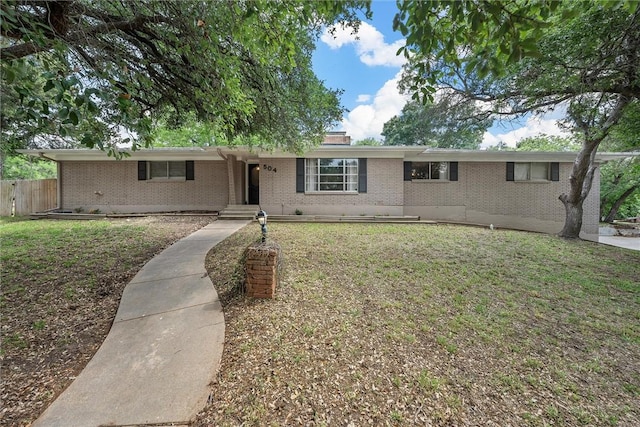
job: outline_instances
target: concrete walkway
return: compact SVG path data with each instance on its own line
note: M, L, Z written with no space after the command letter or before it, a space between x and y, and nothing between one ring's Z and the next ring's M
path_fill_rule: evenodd
M640 251L640 238L638 237L607 236L600 235L598 241L599 243L623 248Z
M49 407L32 426L36 427L51 426L77 427L162 424L167 425L186 425L205 405L209 396L208 386L219 368L223 348L225 327L222 308L215 290L205 270L205 256L210 249L250 221L216 221L171 246L147 263L125 288L112 328L99 350L76 379Z

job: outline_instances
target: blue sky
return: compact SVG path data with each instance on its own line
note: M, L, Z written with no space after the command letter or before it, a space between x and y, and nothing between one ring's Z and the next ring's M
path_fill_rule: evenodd
M403 39L400 33L392 31L393 18L397 10L395 0L374 0L372 5L373 20L363 20L357 38L350 34L350 30L338 30L334 38L326 32L317 43L313 61L315 74L330 88L344 90L341 100L343 106L349 110L345 115L341 124L334 130L345 130L356 141L368 137L379 139L384 123L394 116L399 114L409 97L398 92L397 85L404 58L396 56L397 49L403 45ZM498 123L484 135L483 146L494 145L502 141L513 147L519 139L543 133L555 135L561 134L553 117L538 118L530 117L518 123Z

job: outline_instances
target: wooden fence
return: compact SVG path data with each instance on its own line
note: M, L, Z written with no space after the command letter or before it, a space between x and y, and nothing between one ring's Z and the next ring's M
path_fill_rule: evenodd
M7 180L0 181L0 216L16 216L27 215L34 212L40 212L56 208L57 206L57 179L45 179L43 180Z

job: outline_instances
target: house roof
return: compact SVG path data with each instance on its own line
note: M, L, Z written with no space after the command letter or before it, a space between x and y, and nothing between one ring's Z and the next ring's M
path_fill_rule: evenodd
M433 149L420 146L367 146L323 145L304 154L303 157L336 158L392 158L410 161L451 161L474 162L505 162L509 161L532 162L574 162L577 152L498 151L481 150ZM232 155L241 160L268 158L291 158L302 157L298 154L279 150L270 151L241 147L220 147L170 148L155 148L132 151L122 160L178 160L223 160L227 155ZM31 149L17 151L23 154L46 158L57 161L115 161L114 157L108 157L105 152L97 149ZM640 152L628 152L608 153L596 153L596 162L604 162L634 156L640 156Z

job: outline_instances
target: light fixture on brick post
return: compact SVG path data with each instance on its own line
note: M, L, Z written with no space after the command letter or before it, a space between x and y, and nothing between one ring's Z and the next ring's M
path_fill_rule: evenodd
M267 213L263 210L261 208L261 210L257 212L256 219L257 219L262 231L262 243L266 243L267 229Z

